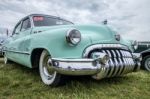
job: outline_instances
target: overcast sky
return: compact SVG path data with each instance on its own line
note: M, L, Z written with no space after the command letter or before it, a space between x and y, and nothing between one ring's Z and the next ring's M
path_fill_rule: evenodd
M47 14L60 16L77 24L81 24L92 23L100 24L102 20L107 19L108 19L108 24L116 28L117 31L124 37L128 39L145 40L149 40L150 36L150 0L0 0L0 28L4 27L10 29L8 30L12 30L15 25L20 19L29 14L36 13Z

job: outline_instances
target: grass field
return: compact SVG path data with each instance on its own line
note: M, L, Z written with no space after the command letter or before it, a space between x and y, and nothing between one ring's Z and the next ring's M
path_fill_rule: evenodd
M37 69L29 69L22 66L14 63L6 65L4 65L2 59L0 61L0 99L21 99L23 98L28 99L32 98L33 99L110 99L108 98L114 99L118 98L118 99L122 98L129 99L129 98L134 99L150 99L150 73L143 71L138 72L136 73L132 73L122 77L107 79L105 79L98 81L93 80L88 77L72 77L69 82L68 81L66 85L59 87L53 88L49 86L44 85L40 79Z

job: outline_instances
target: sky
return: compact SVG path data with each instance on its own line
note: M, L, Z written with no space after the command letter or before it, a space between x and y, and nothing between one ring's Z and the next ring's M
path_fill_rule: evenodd
M30 14L36 13L53 15L61 17L73 22L76 24L101 24L102 21L106 19L108 20L108 25L114 28L123 38L142 41L149 40L150 36L150 8L149 3L150 5L150 0L0 0L0 30L2 30L2 28L8 28L10 32L11 31L12 31L16 23L22 18Z

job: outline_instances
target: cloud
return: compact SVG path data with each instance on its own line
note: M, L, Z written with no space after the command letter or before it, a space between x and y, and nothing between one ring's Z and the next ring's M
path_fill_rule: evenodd
M42 1L36 0L0 0L0 19L1 17L0 23L0 27L6 27L12 30L16 23L23 17L29 14L34 13L41 13L45 14L56 15L62 17L71 21L78 24L79 23L95 23L100 24L102 20L107 19L108 19L108 24L115 28L122 36L128 39L147 40L149 40L150 34L150 27L149 29L150 23L150 13L149 15L150 6L149 8L150 0L91 0L79 0L81 1L75 0L40 0Z

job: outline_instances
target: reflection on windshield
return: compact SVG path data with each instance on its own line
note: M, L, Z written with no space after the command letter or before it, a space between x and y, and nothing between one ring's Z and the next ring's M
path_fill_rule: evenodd
M48 17L44 16L34 16L33 18L34 26L48 26L61 25L65 25L74 24L70 22L59 18Z

